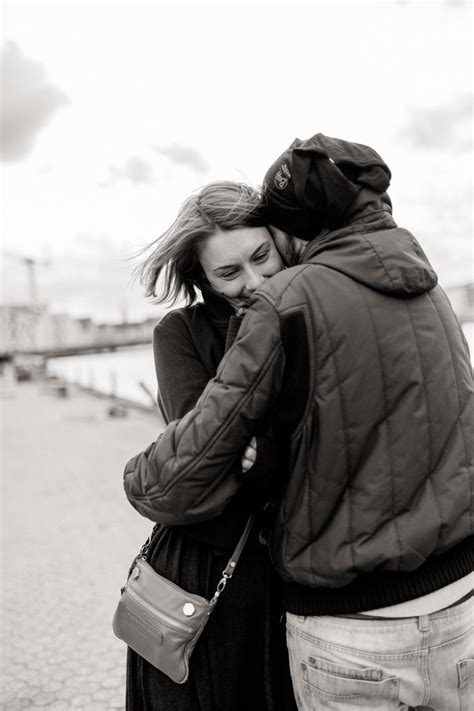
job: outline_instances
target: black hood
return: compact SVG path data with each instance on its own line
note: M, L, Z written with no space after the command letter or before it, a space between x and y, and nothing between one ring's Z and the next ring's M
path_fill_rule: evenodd
M324 239L311 241L302 258L304 263L320 264L340 272L361 283L379 292L398 297L406 298L420 295L433 289L437 283L437 276L421 247L413 235L407 230L395 227L378 231L344 230L327 234Z
M386 192L390 183L391 174L387 165L375 150L368 146L326 136L320 133L307 140L295 139L286 151L273 163L264 178L263 195L268 222L291 235L307 240L312 239L326 229L337 229L344 225L360 192L367 189L378 194L385 194L387 206L391 206Z

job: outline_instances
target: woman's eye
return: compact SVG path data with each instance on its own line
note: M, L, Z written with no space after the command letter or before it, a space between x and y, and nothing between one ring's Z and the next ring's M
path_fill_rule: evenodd
M255 255L254 260L258 263L264 262L268 258L270 251L266 250L262 252Z
M232 279L236 277L237 275L237 270L233 270L231 271L225 272L220 274L220 277L224 279Z

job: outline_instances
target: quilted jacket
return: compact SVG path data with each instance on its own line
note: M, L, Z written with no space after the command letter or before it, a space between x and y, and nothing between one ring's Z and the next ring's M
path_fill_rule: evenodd
M124 481L127 495L134 508L153 520L174 526L217 516L241 485L231 468L252 435L270 425L276 412L287 408L297 413L289 428L281 427L281 437L287 440L288 483L276 507L271 544L274 562L283 579L311 587L341 587L372 571L412 571L472 535L473 456L472 451L472 377L468 349L459 324L433 270L414 236L404 228L375 229L361 223L335 231L309 244L303 264L277 274L255 293L237 338L193 410L180 420L170 423L161 437L127 464ZM301 372L296 398L302 407L294 409L295 393L286 386L295 370Z

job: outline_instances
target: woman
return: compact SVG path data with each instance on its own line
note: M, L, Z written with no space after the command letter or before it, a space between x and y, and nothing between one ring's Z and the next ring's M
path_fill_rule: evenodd
M237 332L241 314L254 290L266 279L282 269L283 263L264 221L258 192L245 185L229 182L216 182L207 186L185 202L172 226L152 246L152 251L140 269L147 296L155 296L158 303L184 296L188 305L168 313L155 328L153 342L161 411L166 421L180 418L193 407ZM234 575L217 605L193 653L190 676L185 684L177 685L129 648L127 682L127 710L132 711L262 711L269 710L291 711L295 707L289 674L284 630L281 625L277 579L272 571L262 533L264 526L263 513L259 513ZM155 570L185 589L208 598L212 597L228 558L242 533L250 512L261 508L270 498L265 482L275 478L277 453L269 437L261 437L243 453L241 466L244 472L256 460L241 491L229 504L223 514L212 521L174 528L156 527L147 559ZM156 295L157 277L163 278L162 290ZM195 303L198 289L202 293L203 303Z

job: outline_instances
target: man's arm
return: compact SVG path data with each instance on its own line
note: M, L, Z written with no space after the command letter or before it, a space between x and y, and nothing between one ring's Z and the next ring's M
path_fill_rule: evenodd
M130 461L125 470L124 486L130 502L143 515L167 525L185 524L208 519L220 514L230 499L242 484L242 479L232 466L241 455L251 436L260 431L280 388L285 359L281 338L279 317L273 305L260 293L254 300L243 322L236 341L222 361L215 378L210 381L194 408L181 419L171 422L158 440Z

